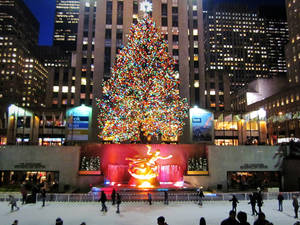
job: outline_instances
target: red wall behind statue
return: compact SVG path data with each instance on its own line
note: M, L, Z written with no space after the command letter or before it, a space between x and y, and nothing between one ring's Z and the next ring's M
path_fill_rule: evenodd
M145 144L90 144L81 147L81 156L91 157L92 156L100 156L101 170L104 175L105 179L111 182L128 183L131 176L128 172L128 161L125 157L133 157L137 156L142 157L147 157L147 148ZM160 150L160 155L164 157L170 155L174 156L172 158L165 160L158 160L157 162L159 166L158 170L159 172L158 180L161 182L171 182L182 181L186 170L187 170L187 162L188 158L197 155L199 156L206 155L206 145L189 145L155 144L151 144L152 149L151 153L158 149Z

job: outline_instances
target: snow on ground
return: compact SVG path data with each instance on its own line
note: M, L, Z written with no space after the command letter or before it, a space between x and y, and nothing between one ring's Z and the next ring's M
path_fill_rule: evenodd
M157 225L156 220L158 216L164 216L168 225L198 225L200 217L205 217L207 225L219 225L222 220L228 217L228 213L231 208L231 202L227 201L219 201L207 202L205 201L202 207L193 202L170 202L167 206L160 202L154 202L151 206L144 202L123 202L120 207L121 213L116 215L116 207L111 205L111 202L108 202L108 212L104 213L100 211L100 203L96 202L61 203L55 202L46 202L46 207L42 208L40 201L36 204L21 205L19 211L10 212L10 207L7 202L0 202L0 225L10 225L15 219L19 219L19 225L54 225L57 217L63 218L64 225L79 225L84 221L88 225ZM269 200L264 202L263 211L266 214L266 218L275 225L292 225L297 221L294 217L292 202L287 200L283 203L283 212L277 212L277 200ZM248 222L252 225L257 216L251 216L251 208L247 201L241 201L238 205L238 211L245 211L248 215Z

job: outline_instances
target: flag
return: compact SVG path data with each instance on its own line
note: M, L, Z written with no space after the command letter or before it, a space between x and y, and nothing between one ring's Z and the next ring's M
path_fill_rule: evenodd
M232 115L233 114L230 114L224 117L224 119L225 122L232 122L232 118L233 120Z
M4 113L4 127L6 130L7 126L7 116L5 111Z
M217 120L218 122L222 122L224 120L223 115L224 114L220 114Z
M238 115L234 115L233 117L233 121L236 122L240 121L241 119L240 115L241 116L239 113Z
M45 127L47 120L45 115L43 111L42 115L42 119L43 129Z
M52 113L52 125L53 127L56 123L56 115L55 117L54 113Z
M62 126L63 126L63 112L61 112L59 118L59 125Z
M68 122L69 126L67 127L72 128L73 128L73 115L72 113L69 117ZM71 126L70 127L70 125L71 125Z

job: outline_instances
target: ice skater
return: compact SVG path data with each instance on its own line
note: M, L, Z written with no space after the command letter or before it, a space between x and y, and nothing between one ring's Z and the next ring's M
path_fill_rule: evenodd
M252 212L252 216L257 215L258 215L258 213L256 209L256 199L254 194L250 194L249 197L250 202L247 204L251 204Z
M14 208L15 206L17 210L21 209L17 206L17 201L14 196L10 195L9 196L9 203L11 206L11 212L15 211L14 210Z
M46 191L44 187L41 192L42 202L42 207L46 206L45 205L46 195Z
M279 193L277 198L278 200L278 208L279 206L278 211L283 211L283 202L284 198L282 194L283 193Z
M260 189L259 191L256 195L256 199L257 205L259 209L259 213L262 213L262 208L261 210L263 203L263 199Z
M293 202L292 203L294 208L295 216L294 218L298 218L299 203L298 202L297 196L294 195L293 198Z
M151 193L148 193L148 199L149 205L152 205L152 197Z
M106 193L105 195L104 191L101 191L101 196L99 200L101 202L102 206L101 212L102 211L107 212L107 208L105 204L107 200Z
M112 201L112 205L115 205L116 196L116 192L114 188L112 191L111 197Z
M236 212L237 204L238 202L239 204L239 202L235 195L233 195L232 199L228 201L232 201L232 209L235 213Z
M120 211L121 197L119 193L117 193L116 197L117 209L116 213L118 213L119 215Z
M203 204L203 200L204 196L203 192L202 187L200 187L198 193L198 205L202 206Z
M167 205L168 205L168 192L166 191L164 191L164 204Z

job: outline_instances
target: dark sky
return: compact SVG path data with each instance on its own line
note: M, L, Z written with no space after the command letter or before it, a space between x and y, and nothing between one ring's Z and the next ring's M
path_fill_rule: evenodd
M55 0L23 0L27 5L33 13L40 23L40 30L39 45L52 45L53 31L54 26L55 4ZM221 2L232 2L248 4L252 7L256 7L258 5L279 5L283 7L284 7L284 0L216 0L214 1ZM213 1L211 0L202 0L205 1Z

